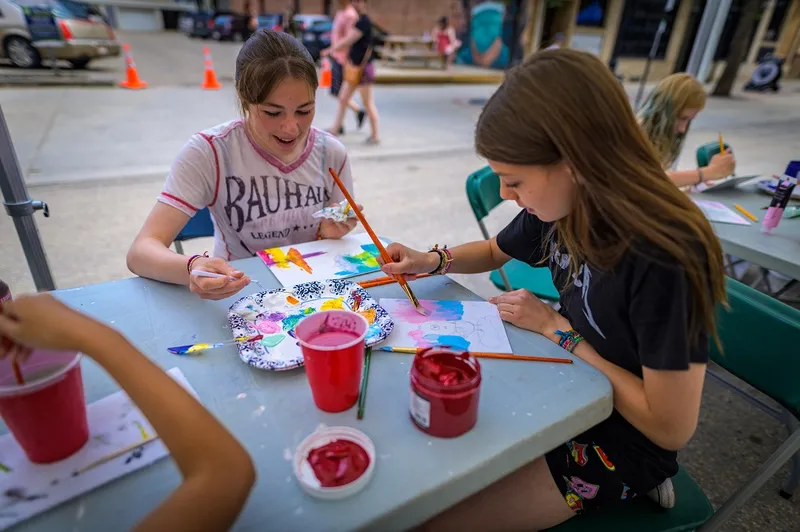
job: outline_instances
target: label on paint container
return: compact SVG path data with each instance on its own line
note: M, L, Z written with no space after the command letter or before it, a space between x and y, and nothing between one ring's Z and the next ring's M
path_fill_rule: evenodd
M414 390L410 390L410 395L411 399L410 404L410 412L413 418L418 424L426 429L430 427L430 413L431 407L430 402L422 398Z

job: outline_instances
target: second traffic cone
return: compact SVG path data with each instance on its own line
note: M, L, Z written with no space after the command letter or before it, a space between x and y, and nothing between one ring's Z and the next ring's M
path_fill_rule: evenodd
M205 76L204 81L201 86L202 89L207 90L219 90L222 86L218 80L214 69L209 47L205 47L204 50Z
M123 48L126 65L126 80L119 82L119 87L130 89L143 89L147 87L148 83L140 79L130 51L130 46L124 43Z
M327 89L331 87L332 81L332 77L331 64L329 59L326 57L322 59L321 66L321 70L319 84L319 88Z

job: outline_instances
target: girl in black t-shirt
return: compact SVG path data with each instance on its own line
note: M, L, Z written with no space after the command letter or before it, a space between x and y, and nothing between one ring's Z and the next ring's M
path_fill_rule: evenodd
M609 418L428 522L431 529L506 530L540 529L554 526L581 512L620 504L649 492L677 473L677 451L687 443L696 428L708 354L708 339L715 334L714 310L726 298L721 249L710 225L698 208L667 178L655 149L638 125L625 92L606 66L591 54L570 50L540 51L511 72L485 106L476 127L476 148L500 177L502 198L514 201L524 210L494 239L423 253L395 243L387 247L393 262L382 267L388 274L475 273L495 270L513 258L549 269L560 294L560 311L556 311L526 291L511 292L492 299L504 320L547 337L604 374L613 386L614 410Z

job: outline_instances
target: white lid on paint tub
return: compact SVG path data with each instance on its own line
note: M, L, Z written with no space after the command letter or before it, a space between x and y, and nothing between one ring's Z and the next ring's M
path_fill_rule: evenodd
M316 498L327 500L334 500L346 498L357 493L363 489L370 480L374 472L376 460L376 451L372 440L364 433L354 428L343 426L329 427L322 425L300 443L295 452L293 463L293 467L296 478L305 492ZM308 460L308 456L313 449L321 447L336 440L346 440L357 444L365 450L369 458L369 463L367 468L361 476L347 485L328 488L322 487Z

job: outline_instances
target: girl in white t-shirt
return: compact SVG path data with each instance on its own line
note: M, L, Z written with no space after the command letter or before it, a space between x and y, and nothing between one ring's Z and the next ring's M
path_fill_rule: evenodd
M242 46L237 58L235 84L244 119L224 123L194 135L184 146L172 167L162 193L127 255L128 266L133 273L160 281L186 285L204 299L223 299L236 293L250 282L249 278L231 266L228 261L254 256L258 250L311 241L317 238L341 238L354 228L355 220L341 223L313 218L312 214L345 198L329 174L328 168L335 169L352 195L352 174L344 146L333 136L312 126L315 110L315 94L318 83L316 69L308 52L297 40L287 34L261 29ZM191 218L202 208L210 209L215 228L213 256L187 257L173 252L170 247L176 236ZM190 268L232 276L236 280L191 276Z

